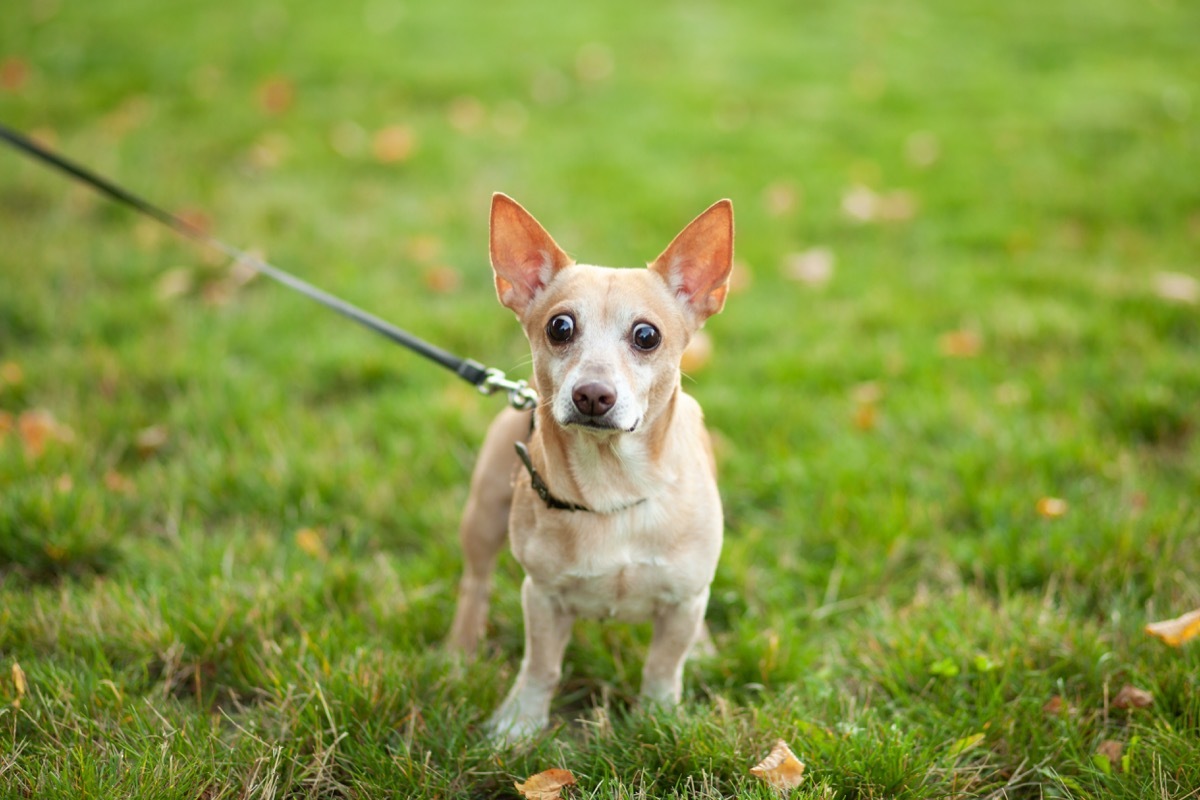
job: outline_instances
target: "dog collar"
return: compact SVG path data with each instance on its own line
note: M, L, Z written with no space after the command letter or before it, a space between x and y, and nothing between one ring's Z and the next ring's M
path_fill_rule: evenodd
M642 498L626 505L604 512L597 512L585 506L561 500L553 495L533 465L528 449L524 442L519 441L514 443L517 454L530 476L531 487L548 508L573 512L578 511L593 513L616 513L628 509L645 502L646 498Z

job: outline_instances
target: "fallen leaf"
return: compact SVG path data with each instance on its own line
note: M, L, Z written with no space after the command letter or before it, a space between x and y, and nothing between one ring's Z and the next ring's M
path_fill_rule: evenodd
M1160 298L1176 302L1195 305L1200 302L1200 280L1186 274L1169 272L1160 272L1154 278L1155 291Z
M686 375L698 371L707 365L712 356L713 346L711 337L706 331L698 331L692 338L682 355L680 368Z
M1039 515L1047 519L1057 519L1063 517L1067 512L1069 508L1067 501L1061 498L1053 497L1041 497L1036 504L1036 510Z
M825 247L817 247L789 255L785 262L785 272L788 277L798 282L808 285L823 285L831 279L834 271L835 258L832 249Z
M403 162L411 156L415 148L416 138L411 128L406 125L391 125L376 132L372 139L372 153L379 162L387 164Z
M791 213L796 210L799 203L799 194L795 186L789 182L781 181L770 184L763 191L762 200L764 208L769 216L778 218Z
M281 115L289 110L293 104L295 96L294 86L289 80L281 76L274 76L269 78L259 86L258 95L258 100L260 108L267 113L276 116Z
M159 301L165 302L187 294L193 288L193 279L191 270L186 267L174 267L163 272L155 283L155 294Z
M524 783L514 782L514 786L519 793L528 800L559 800L562 790L568 786L576 785L576 780L570 771L563 769L550 769L529 777Z
M322 539L321 535L317 530L310 528L302 528L295 533L295 540L300 549L309 555L320 560L324 560L328 558L328 553Z
M1107 769L1100 765L1105 772L1111 774L1112 771L1119 771L1121 767L1122 755L1125 747L1124 743L1114 740L1104 740L1098 745L1093 759L1103 759L1107 764Z
M982 338L977 332L967 329L946 332L940 336L938 341L939 349L943 356L958 358L970 358L978 356L982 349L983 343Z
M863 184L857 184L846 190L842 197L841 206L843 214L852 220L860 223L875 222L901 222L911 220L917 213L917 199L910 191L899 189L884 193L880 193Z
M975 748L985 740L987 734L979 732L960 739L951 744L949 751L950 757L956 757L966 751Z
M17 429L27 455L34 458L41 456L50 441L67 442L73 440L73 433L70 428L57 421L49 411L38 409L24 411L17 419Z
M1173 619L1151 623L1145 626L1145 631L1159 638L1167 644L1176 647L1193 638L1200 635L1200 608Z
M460 96L451 101L446 112L449 123L459 132L466 133L476 130L482 125L486 118L487 112L485 107L481 101L471 96Z
M104 477L104 483L107 489L115 493L128 495L133 493L135 489L135 484L131 479L114 470L109 470Z
M438 265L426 269L423 274L424 282L427 288L436 293L447 294L456 291L461 285L461 276L454 268L444 265Z
M1151 693L1126 683L1112 700L1112 706L1119 709L1142 708L1150 706L1154 699Z
M1073 710L1060 695L1053 695L1042 707L1043 713L1049 716L1058 716L1067 713L1071 713Z
M162 450L170 436L166 425L151 425L150 427L140 429L133 438L133 446L137 447L138 455L144 458Z
M30 72L27 62L17 56L11 56L0 62L0 90L14 93L19 91L24 87Z
M25 673L18 663L14 661L12 667L12 677L17 697L13 703L13 707L19 707L22 699L26 694L28 690L28 685Z
M769 754L760 763L749 770L750 773L764 780L780 793L786 793L798 786L803 780L805 766L796 756L784 740L779 739L774 744Z
M14 361L7 361L0 365L0 386L16 386L22 384L24 379L24 374L22 369L18 363Z

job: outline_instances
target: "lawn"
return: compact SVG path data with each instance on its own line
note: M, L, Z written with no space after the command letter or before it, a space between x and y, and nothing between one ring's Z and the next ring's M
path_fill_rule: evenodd
M495 301L487 255L487 207L493 190L514 195L581 261L640 267L714 199L732 197L738 224L736 291L707 328L712 354L690 366L685 387L701 401L717 442L727 537L708 615L718 653L689 665L682 711L648 714L634 703L648 628L579 623L547 735L522 749L496 749L481 730L521 659L520 568L502 562L485 653L465 664L443 654L459 568L456 526L476 448L501 401L266 280L258 279L3 148L0 155L0 796L50 798L517 798L512 782L553 766L575 773L574 798L775 797L749 770L782 737L808 766L796 798L1193 798L1200 789L1200 644L1169 648L1142 628L1200 607L1200 5L1179 0L712 2L293 3L7 0L0 29L0 118L336 294L451 350L523 377L529 353L515 319ZM1128 704L1128 685L1150 694L1150 705Z

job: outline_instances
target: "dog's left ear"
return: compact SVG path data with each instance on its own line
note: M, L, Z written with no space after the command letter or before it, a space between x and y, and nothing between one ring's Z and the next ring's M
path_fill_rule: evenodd
M689 224L649 267L661 276L672 290L694 314L698 324L723 309L732 267L734 230L731 200L723 199L714 204Z

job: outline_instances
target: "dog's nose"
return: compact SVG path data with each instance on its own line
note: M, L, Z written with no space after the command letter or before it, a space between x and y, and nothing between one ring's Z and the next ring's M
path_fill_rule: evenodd
M606 414L616 403L616 389L610 385L602 382L594 381L577 386L573 392L573 401L577 409L582 413L588 416L598 417Z

